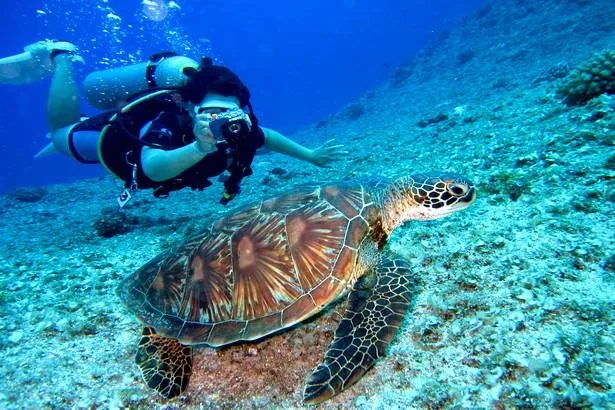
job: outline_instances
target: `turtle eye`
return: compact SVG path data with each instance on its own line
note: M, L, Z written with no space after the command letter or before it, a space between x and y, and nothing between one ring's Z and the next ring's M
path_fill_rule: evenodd
M449 191L456 196L461 196L465 195L468 191L468 186L464 184L458 183L454 183L449 186Z

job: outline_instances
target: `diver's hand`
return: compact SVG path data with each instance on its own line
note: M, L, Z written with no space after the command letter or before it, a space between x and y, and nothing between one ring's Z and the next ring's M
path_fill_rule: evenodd
M200 114L195 117L193 131L199 151L206 154L216 151L216 141L211 130L209 126L209 122L205 114Z
M321 146L312 150L310 162L315 165L321 167L330 167L332 162L337 161L343 158L349 151L344 150L342 144L333 145L333 138Z

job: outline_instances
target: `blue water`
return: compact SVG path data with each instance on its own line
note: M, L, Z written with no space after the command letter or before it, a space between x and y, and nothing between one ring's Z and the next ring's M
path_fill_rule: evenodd
M361 0L293 2L285 0L243 1L239 0L166 2L167 7L156 9L162 0L82 0L57 0L44 2L28 0L5 3L0 14L0 57L16 54L28 44L47 37L75 41L87 63L77 74L81 80L90 71L146 60L149 54L164 50L172 50L196 59L205 54L236 71L251 90L253 104L262 124L278 130L288 135L334 112L384 81L394 70L455 22L459 17L480 6L482 0L436 0L429 2L414 0L387 0L379 3ZM49 79L37 83L20 86L0 85L4 103L0 115L0 194L21 186L42 185L105 174L101 167L81 165L59 155L35 161L32 157L46 142L45 106ZM83 102L83 113L90 114L97 112ZM155 4L148 8L146 2Z

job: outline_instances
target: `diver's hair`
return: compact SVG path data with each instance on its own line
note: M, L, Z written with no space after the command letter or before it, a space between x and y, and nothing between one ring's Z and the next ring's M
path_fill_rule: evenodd
M201 102L207 93L215 93L226 96L233 96L238 98L242 107L249 105L250 94L249 90L234 72L224 66L214 65L212 59L208 57L203 57L200 64L199 68L189 67L185 68L183 72L188 78L181 91L184 99L195 104Z

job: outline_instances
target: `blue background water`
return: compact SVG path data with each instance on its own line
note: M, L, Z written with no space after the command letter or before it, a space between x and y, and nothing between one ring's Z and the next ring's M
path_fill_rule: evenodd
M478 7L482 0L436 0L429 2L414 0L390 0L379 3L361 0L294 2L283 0L267 0L252 2L238 0L210 1L177 1L178 7L160 7L160 0L145 0L154 6L135 0L58 0L42 3L30 0L5 4L0 15L0 56L7 56L21 51L25 45L44 38L57 38L71 40L80 46L87 64L76 73L80 79L93 70L145 60L149 54L163 50L173 50L196 59L206 53L236 71L252 91L254 107L263 124L289 134L337 110L380 83L401 64L445 30L460 16ZM36 160L31 157L46 143L45 106L49 79L37 83L20 86L0 85L4 103L0 115L0 193L22 186L47 184L104 174L101 167L82 165L60 155ZM92 114L96 111L84 104L83 113Z

